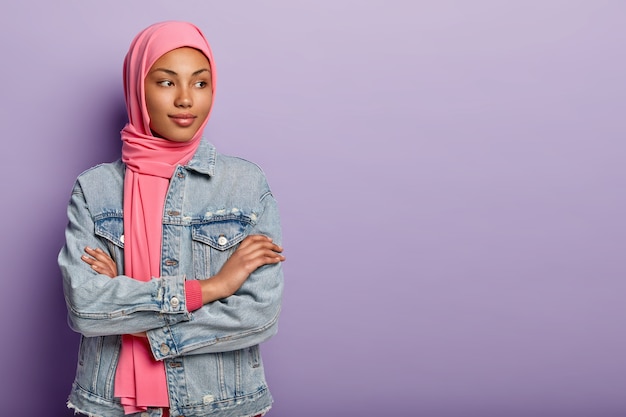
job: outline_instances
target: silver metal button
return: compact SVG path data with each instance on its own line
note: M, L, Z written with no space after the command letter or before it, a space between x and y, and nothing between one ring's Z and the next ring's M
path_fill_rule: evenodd
M228 239L224 236L223 235L218 238L218 244L221 246L223 246L227 244L228 243Z
M124 243L124 237L123 233L120 237L120 242L123 243Z
M176 297L172 297L170 301L170 303L173 308L177 308L178 307L180 303L178 298Z
M165 344L162 344L160 347L160 351L163 355L167 355L170 351L170 347Z

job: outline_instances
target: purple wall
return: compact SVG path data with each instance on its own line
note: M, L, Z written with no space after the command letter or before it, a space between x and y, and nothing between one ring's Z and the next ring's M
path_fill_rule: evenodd
M66 205L74 178L91 164L116 158L120 148L119 132L125 120L121 87L121 63L133 35L152 22L171 19L191 20L205 30L213 47L218 69L218 90L208 134L222 152L248 157L264 167L282 210L286 252L286 292L280 334L264 346L268 377L277 403L270 416L481 416L622 416L626 414L625 192L626 128L626 3L621 1L529 0L359 1L263 2L119 0L50 2L41 0L16 2L0 15L3 149L2 281L2 414L8 416L71 416L64 403L73 377L78 339L67 327L56 254L62 244Z

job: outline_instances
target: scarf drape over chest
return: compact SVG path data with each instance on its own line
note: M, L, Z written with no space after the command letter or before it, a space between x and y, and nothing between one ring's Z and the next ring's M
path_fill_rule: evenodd
M169 181L177 166L186 164L192 157L199 145L208 117L189 142L175 142L152 135L146 106L144 80L153 63L168 51L183 47L192 47L202 52L209 60L212 76L212 89L215 94L216 73L212 54L210 47L201 31L195 26L186 22L168 21L149 26L135 37L125 58L123 75L125 98L129 121L121 132L122 146L122 159L126 166L124 186L124 233L125 275L138 280L147 281L160 275L163 208ZM115 378L115 396L121 398L126 414L145 410L149 407L165 407L169 406L164 364L154 360L146 339L125 334L122 338L122 347Z

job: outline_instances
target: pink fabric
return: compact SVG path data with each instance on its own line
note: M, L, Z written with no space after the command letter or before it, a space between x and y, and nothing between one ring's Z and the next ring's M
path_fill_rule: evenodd
M162 225L164 201L170 179L177 165L183 165L189 161L200 143L206 120L190 141L182 143L172 142L152 135L144 95L144 79L153 63L164 54L174 49L187 46L200 50L207 56L211 67L213 94L215 90L216 75L211 49L201 31L194 25L184 22L169 21L155 24L140 32L132 42L125 59L123 77L126 103L129 121L122 131L122 160L127 165L124 186L125 274L137 280L146 281L160 276ZM165 370L162 362L155 361L145 338L124 335L115 380L115 396L120 397L126 414L145 410L149 407L169 407Z
M201 287L199 281L195 280L185 281L185 298L188 311L194 311L202 307L202 296Z

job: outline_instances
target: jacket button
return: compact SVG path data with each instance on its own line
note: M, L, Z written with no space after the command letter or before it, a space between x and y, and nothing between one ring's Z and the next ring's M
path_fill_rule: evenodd
M166 344L162 344L160 347L160 351L163 355L167 355L170 351L170 349Z
M124 235L122 234L119 239L121 243L124 243Z
M227 244L228 243L228 239L225 236L221 235L218 239L217 243L221 246L223 246Z
M176 297L172 297L170 301L170 303L173 308L177 308L179 305L179 299Z

